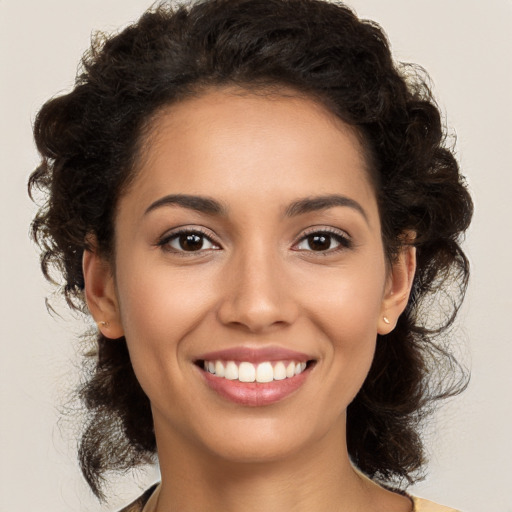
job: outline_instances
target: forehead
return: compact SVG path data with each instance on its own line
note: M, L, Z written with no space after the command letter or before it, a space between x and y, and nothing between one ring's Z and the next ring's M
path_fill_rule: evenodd
M146 127L142 155L148 155L148 150L155 149L159 142L167 143L166 137L168 130L173 130L189 137L192 131L198 134L200 145L205 147L212 136L225 134L229 136L236 132L240 138L243 134L239 128L254 129L250 134L252 143L262 140L264 135L278 129L281 136L279 142L285 144L301 133L310 137L312 144L330 132L329 139L338 138L338 144L341 140L340 135L350 143L366 167L365 151L362 142L362 137L356 128L345 123L320 102L299 92L289 88L267 88L248 89L236 86L207 89L157 111ZM209 134L204 130L198 132L199 128L209 128ZM318 133L318 137L314 137L314 131Z
M228 200L243 194L247 199L269 201L273 199L284 202L298 196L349 192L366 201L375 202L374 193L359 134L319 103L290 91L258 93L231 88L212 90L164 108L155 115L149 125L143 142L134 185L141 199L147 202L159 195L177 193L212 195Z

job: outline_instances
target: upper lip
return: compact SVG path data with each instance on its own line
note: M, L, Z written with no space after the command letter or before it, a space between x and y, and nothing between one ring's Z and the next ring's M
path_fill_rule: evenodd
M199 356L197 359L211 361L215 360L232 361L245 361L255 364L268 361L278 361L289 360L297 362L306 362L313 358L304 353L279 347L272 346L257 348L253 348L240 346L206 353Z

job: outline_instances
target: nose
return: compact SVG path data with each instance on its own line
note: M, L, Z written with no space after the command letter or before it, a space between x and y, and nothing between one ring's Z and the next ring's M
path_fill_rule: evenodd
M218 313L219 319L223 324L241 328L253 333L260 333L292 324L297 318L299 307L293 296L292 289L284 258L267 250L261 248L246 251L233 258L227 266L226 273L223 283L224 291Z

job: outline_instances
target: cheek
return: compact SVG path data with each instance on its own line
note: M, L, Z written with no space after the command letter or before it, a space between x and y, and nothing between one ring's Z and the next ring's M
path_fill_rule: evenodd
M149 393L146 387L160 386L171 375L179 375L175 371L183 358L177 358L187 352L187 336L199 326L212 309L213 287L201 270L196 271L192 280L190 272L170 272L165 266L149 265L138 268L137 273L123 271L123 266L119 265L117 287L119 297L121 319L134 370L143 388Z
M343 405L346 406L356 395L363 383L369 370L373 359L377 337L377 324L380 315L386 274L384 262L375 258L371 265L353 266L333 271L331 276L306 282L310 291L303 299L308 314L324 338L324 363L328 370L325 374L330 376L325 385L330 386L333 396L344 396Z
M152 332L162 329L168 329L171 324L178 330L185 325L194 323L194 317L200 317L205 305L211 301L211 274L206 266L202 268L196 267L192 273L188 267L174 268L155 256L137 258L136 256L120 263L117 268L116 278L118 294L123 325L126 330L126 334Z
M349 265L339 268L327 269L324 273L307 276L305 273L301 280L301 284L303 291L302 300L308 310L314 318L332 333L332 339L350 339L356 342L358 333L370 333L375 336L377 332L377 323L381 309L386 278L386 271L383 259L377 258L370 258L357 265Z

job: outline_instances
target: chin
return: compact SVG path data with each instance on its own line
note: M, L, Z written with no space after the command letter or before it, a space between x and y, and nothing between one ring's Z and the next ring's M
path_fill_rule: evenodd
M211 458L229 463L252 464L278 463L308 455L313 446L320 447L323 439L330 438L332 432L341 443L344 435L344 417L338 422L329 425L322 422L313 422L310 417L308 422L305 417L270 417L270 415L264 418L247 417L243 418L234 418L216 426L210 426L206 432L197 432L198 436L203 439L201 451L209 454Z

